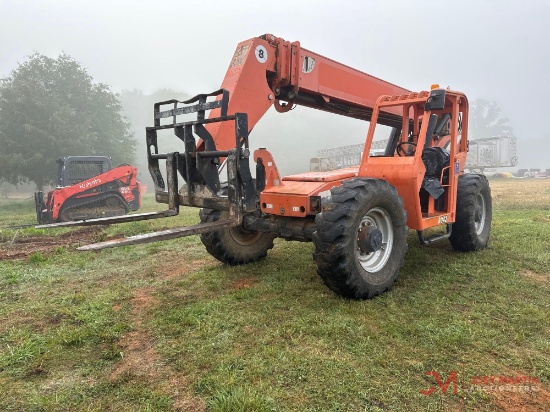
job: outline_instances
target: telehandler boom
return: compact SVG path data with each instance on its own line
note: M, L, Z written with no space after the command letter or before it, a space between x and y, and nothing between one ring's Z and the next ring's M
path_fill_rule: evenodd
M482 175L464 173L468 142L468 100L463 93L433 86L430 91L412 92L302 48L299 42L292 42L268 34L239 43L219 90L184 101L171 100L154 104L154 126L146 128L149 169L154 181L156 201L169 204L166 211L71 223L100 224L175 216L181 205L200 207L200 224L84 246L78 249L92 250L199 234L208 252L222 262L232 265L245 264L266 257L275 237L314 242L318 273L328 287L342 296L360 299L371 298L388 290L397 278L406 253L409 228L416 230L422 245L448 239L457 251L472 251L484 248L488 242L491 223L491 197L487 179ZM249 132L271 106L283 114L295 105L305 106L370 122L360 166L324 172L310 172L281 177L271 154L267 149L255 150L256 175L254 180L250 168ZM157 131L172 129L183 144L180 152L161 153ZM383 153L371 154L370 148L378 125L390 126L387 146ZM444 227L446 232L428 236L425 231L436 226ZM223 163L228 177L224 184L220 178ZM161 172L160 162L165 162L166 172ZM197 119L188 120L194 112Z

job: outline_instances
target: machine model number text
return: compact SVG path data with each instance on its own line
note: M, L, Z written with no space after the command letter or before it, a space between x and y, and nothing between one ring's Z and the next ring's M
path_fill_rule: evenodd
M101 179L95 179L88 182L80 184L79 186L81 189L85 189L98 184L101 183Z

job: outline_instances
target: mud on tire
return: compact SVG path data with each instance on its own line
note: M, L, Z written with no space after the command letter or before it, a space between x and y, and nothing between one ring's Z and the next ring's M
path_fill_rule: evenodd
M316 218L317 230L313 236L315 247L314 258L317 264L319 275L327 286L335 292L345 297L357 299L368 299L386 292L398 277L400 269L403 265L407 246L408 229L406 225L406 213L404 209L403 202L396 189L387 182L379 179L352 179L331 190L331 199L323 205L323 210ZM382 234L382 246L375 251L367 252L361 247L360 234L363 228L377 228Z
M273 247L274 234L246 230L241 227L230 228L208 233L201 234L201 240L210 254L215 258L224 263L231 265L237 265L251 263L267 256L267 251ZM200 209L200 215L201 223L206 223L219 220L222 216L222 212L210 209Z
M485 248L489 240L492 218L492 208L491 193L488 181L484 175L476 174L464 174L459 177L458 184L457 195L456 220L452 228L452 233L449 240L453 248L458 251L466 252L480 250Z

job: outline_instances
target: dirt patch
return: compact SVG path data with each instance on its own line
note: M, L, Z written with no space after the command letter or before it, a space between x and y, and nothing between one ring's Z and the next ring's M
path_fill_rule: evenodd
M157 390L170 396L174 402L171 408L176 411L205 411L205 405L202 399L190 395L187 390L186 377L172 369L169 365L162 364L154 348L154 340L151 332L145 324L144 319L156 303L151 288L142 288L137 290L131 302L132 306L131 316L133 325L133 330L124 336L119 345L124 358L112 369L109 378L112 382L121 379L145 381L149 385Z
M0 261L3 260L17 260L24 259L28 257L29 253L16 251L15 252L11 252L2 250L0 250Z
M241 278L243 279L238 279L234 281L231 285L231 287L238 290L241 289L246 289L250 288L256 284L257 280L253 278Z
M54 236L50 235L28 236L21 232L15 231L13 237L6 240L4 235L4 241L0 241L0 260L10 260L27 259L32 253L40 252L43 254L48 254L56 252L60 248L73 250L78 247L94 243L125 238L121 235L107 236L104 235L102 226L91 226L77 229ZM158 229L161 230L168 229L168 227Z
M0 335L6 334L11 329L30 329L39 333L43 333L48 327L48 325L44 323L44 321L26 312L19 311L15 311L6 316L0 319Z
M536 385L537 390L532 392L497 391L493 393L494 402L502 411L511 412L546 412L550 403L550 391L541 384Z
M47 235L39 236L24 236L15 231L13 238L0 244L0 260L13 260L26 259L32 254L38 252L44 254L48 254L56 252L58 248L71 249L87 244L94 243L102 232L102 227L88 227L61 234L57 236L51 236Z
M121 352L123 357L121 362L116 365L110 375L110 380L116 380L126 375L135 374L139 376L146 376L150 378L158 378L160 371L155 366L157 362L157 357L152 345L152 338L148 329L143 325L143 314L153 306L153 298L149 293L149 289L139 289L132 301L132 318L134 326L133 330L124 336L123 340L120 344Z
M212 262L207 259L202 259L186 260L185 258L179 259L174 259L172 252L158 253L158 261L162 261L167 262L162 265L154 268L154 272L156 273L158 279L162 281L166 281L174 279L203 267ZM162 259L164 255L167 259Z
M541 274L528 270L521 270L520 275L528 279L538 283L547 283L549 278L549 276L547 275Z

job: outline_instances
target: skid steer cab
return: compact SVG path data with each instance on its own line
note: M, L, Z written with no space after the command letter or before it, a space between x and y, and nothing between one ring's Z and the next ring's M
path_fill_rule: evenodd
M39 224L53 224L57 222L80 222L86 220L123 215L131 211L138 210L141 205L141 184L136 180L137 168L127 165L112 168L110 158L103 156L68 156L57 159L58 173L56 189L47 193L35 192L35 198L37 220Z
M313 242L318 273L326 285L339 295L356 299L372 298L387 291L397 279L406 254L409 229L417 231L420 242L425 245L448 239L453 248L460 251L477 251L488 244L491 221L491 198L488 183L484 176L464 173L468 142L468 100L463 93L433 86L430 91L412 92L302 48L299 42L289 42L269 34L239 43L220 90L184 101L170 100L155 104L153 126L145 128L149 169L155 185L156 201L169 205L166 211L67 223L72 224L100 224L175 216L182 205L200 208L198 224L84 246L79 250L93 250L199 234L207 252L227 265L247 264L266 257L276 238ZM268 149L249 151L249 133L271 106L283 114L296 104L370 122L360 163L343 169L311 172L282 177ZM382 125L389 134L385 150L371 150L374 135ZM173 152L162 151L167 131L178 139L180 150Z

